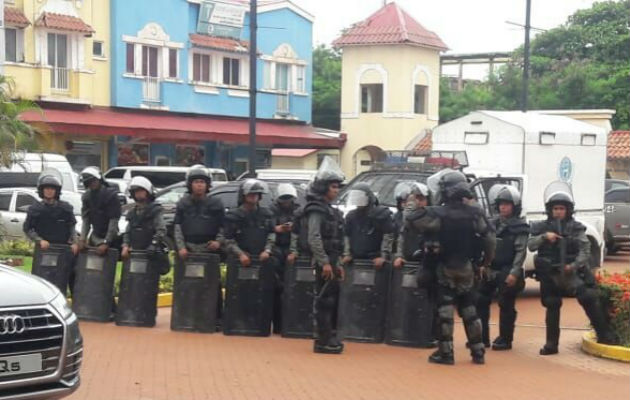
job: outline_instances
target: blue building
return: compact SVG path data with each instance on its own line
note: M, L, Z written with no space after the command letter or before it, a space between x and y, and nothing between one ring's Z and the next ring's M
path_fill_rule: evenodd
M247 170L247 120L249 109L249 3L240 1L171 0L111 0L111 109L100 111L103 120L118 120L105 134L114 134L110 143L109 166L128 164L173 165L188 165L199 162L232 170L236 174ZM271 148L290 147L339 148L343 142L338 135L321 134L311 126L312 84L312 16L289 1L259 1L258 10L257 108L259 167L269 163Z

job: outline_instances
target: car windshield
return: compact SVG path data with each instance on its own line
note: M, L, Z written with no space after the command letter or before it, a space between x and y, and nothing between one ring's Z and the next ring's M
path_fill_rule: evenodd
M140 176L145 177L150 180L153 185L157 188L163 188L185 180L186 178L186 174L184 171L180 172L156 171L146 170L131 170L131 177Z
M156 202L163 204L172 204L176 203L183 197L187 190L187 186L179 186L164 191L156 197Z

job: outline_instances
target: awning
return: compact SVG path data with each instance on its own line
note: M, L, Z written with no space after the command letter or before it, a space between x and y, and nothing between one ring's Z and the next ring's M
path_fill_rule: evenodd
M197 34L190 34L189 36L191 44L196 47L207 48L239 53L247 53L249 50L249 42L231 38L219 37Z
M249 121L245 118L226 118L206 116L195 116L187 114L144 112L140 111L97 107L92 109L76 110L45 109L40 112L30 111L22 114L20 118L24 121L52 132L76 135L117 135L128 136L152 142L191 142L214 141L237 143L249 143ZM317 129L309 125L282 121L259 120L256 125L257 131L257 143L262 145L292 147L341 148L345 141L345 134L317 133Z
M35 26L42 27L64 31L78 32L86 34L91 34L95 32L93 28L78 17L67 15L52 13L48 12L44 12L38 19L35 24Z
M311 154L317 151L316 149L297 149L288 148L284 149L272 149L271 154L273 156L282 157L301 158Z
M5 25L12 27L23 28L27 27L31 24L30 22L22 10L14 7L4 7L4 19Z

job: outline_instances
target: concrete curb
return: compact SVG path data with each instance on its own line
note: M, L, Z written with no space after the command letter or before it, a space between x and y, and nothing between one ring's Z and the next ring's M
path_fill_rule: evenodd
M172 293L168 292L170 293L162 293L158 294L157 305L157 307L171 307L172 305Z
M630 348L624 347L622 346L608 345L597 343L595 333L591 331L584 334L581 347L584 352L595 356L619 361L627 363L630 363Z

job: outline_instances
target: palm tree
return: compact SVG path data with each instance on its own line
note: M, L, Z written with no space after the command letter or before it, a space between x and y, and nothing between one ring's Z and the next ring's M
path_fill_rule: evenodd
M20 114L27 111L40 110L39 106L32 101L24 100L12 100L12 95L15 88L15 83L12 78L0 75L0 167L9 167L13 164L16 150L32 150L36 148L36 132L33 127L19 119Z

